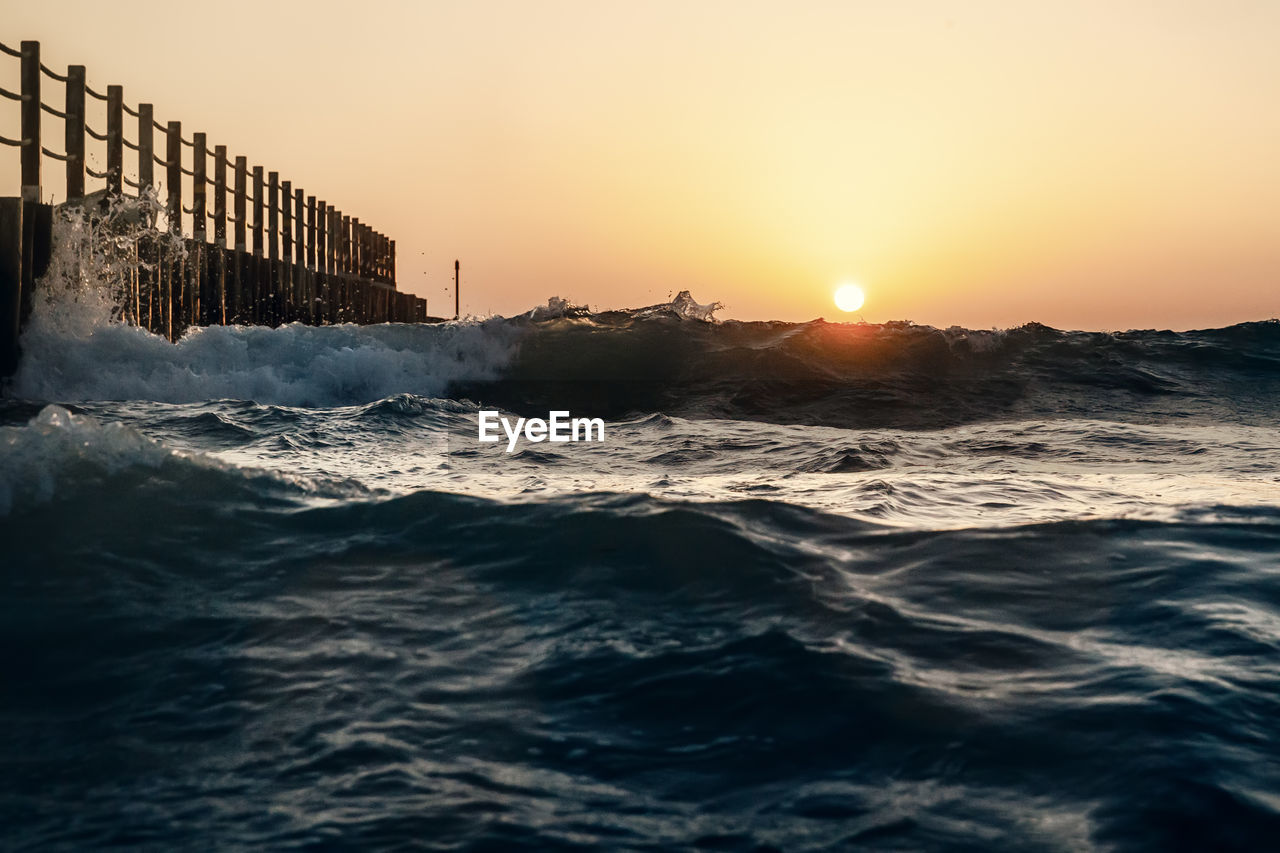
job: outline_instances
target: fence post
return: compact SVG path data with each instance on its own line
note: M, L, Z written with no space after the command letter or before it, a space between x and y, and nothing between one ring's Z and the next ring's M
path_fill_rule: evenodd
M318 324L317 310L315 270L317 229L316 214L316 200L314 196L307 196L306 202L307 206L306 238L305 243L305 265L306 273L304 291L306 302L306 314L307 322L311 324Z
M263 167L257 166L253 167L254 204L253 235L253 254L258 257L263 256L263 215L265 202L264 197Z
M181 156L182 152L181 123L177 121L170 121L167 126L167 175L166 179L167 183L169 228L170 233L180 235L182 231L182 185Z
M227 170L226 145L217 145L214 150L215 163L214 200L214 231L215 243L222 249L226 249L226 212Z
M317 225L316 219L317 213L317 203L314 196L307 196L307 228L306 251L306 267L314 272L316 265Z
M304 230L305 226L304 215L304 192L300 187L294 190L294 208L296 212L295 221L294 250L294 263L300 267L305 266L305 249Z
M329 224L328 263L330 271L335 274L341 271L339 263L341 244L341 212L331 207L329 213Z
M268 214L267 234L268 256L271 261L279 260L279 219L278 215L279 201L279 172L273 171L268 174L268 185L267 206Z
M37 203L41 200L41 93L40 46L38 41L21 41L21 135L22 139L21 156L21 196L23 201Z
M351 271L358 276L363 277L361 244L362 226L357 217L352 217L351 222Z
M154 187L154 145L153 104L140 104L138 110L138 154L139 194L143 193L149 188Z
M183 233L182 220L182 153L181 122L171 121L167 123L166 138L166 150L168 229L170 234L180 239ZM175 341L182 332L185 310L190 304L189 293L184 285L185 279L182 262L170 243L164 248L169 259L165 269L167 289L165 300L168 338Z
M235 163L234 188L234 249L238 252L244 252L246 248L246 196L247 174L247 158L243 156L237 156Z
M343 215L341 228L342 238L342 271L349 274L354 272L352 262L353 254L352 250L351 229L352 221L351 217L347 215Z
M239 323L244 321L244 307L246 300L246 283L249 272L245 255L246 245L246 211L247 159L243 156L237 156L235 161L233 213L234 219L234 250L231 256L233 268L230 291L227 301L227 312L230 322Z
M293 197L291 181L282 181L281 186L282 215L281 230L282 245L281 250L281 256L286 263L292 261L293 251Z
M123 193L123 88L118 85L109 85L107 89L107 189L109 195L117 197Z
M193 215L193 239L204 243L207 239L207 136L204 132L193 133Z
M389 274L390 282L394 285L396 281L396 240L389 240Z
M217 250L214 254L217 280L215 300L215 316L218 323L226 324L228 320L228 297L226 216L227 167L226 145L217 145L214 150L215 163L214 198L214 236Z
M193 304L188 308L187 316L191 322L208 326L213 320L213 307L215 303L213 270L209 267L213 256L207 249L207 135L201 132L193 133L193 153L192 178L193 182L192 225L194 246L193 263L189 268L192 287Z
M65 86L65 115L66 197L68 201L82 198L85 193L85 95L86 71L83 65L69 66Z
M316 272L325 272L326 252L326 202L319 199L316 203L316 235L315 239L316 259Z

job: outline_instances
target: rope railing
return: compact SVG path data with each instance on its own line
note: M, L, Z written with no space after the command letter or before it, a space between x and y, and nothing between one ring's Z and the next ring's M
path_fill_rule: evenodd
M61 82L67 82L69 76L59 74L51 69L43 63L40 63L40 71L54 80Z
M85 169L88 174L93 177L99 179L106 179L110 176L108 171L99 172L90 167L86 166Z
M21 58L21 50L16 50L0 42L0 52L4 53L17 58Z
M29 144L30 140L16 140L1 136L0 137L0 144L15 147L21 147L27 144Z
M86 133L95 139L102 141L106 141L108 137L106 133L99 133L86 124L85 129Z
M65 112L52 107L49 105L42 102L40 105L42 110L58 118L66 120L67 116Z
M85 92L92 97L104 102L108 100L108 96L98 92L86 84L85 88Z
M69 155L65 154L59 154L50 150L47 147L41 146L41 150L45 155L57 160L66 162L69 158Z
M0 86L0 96L17 101L23 101L24 97L20 94L12 92Z

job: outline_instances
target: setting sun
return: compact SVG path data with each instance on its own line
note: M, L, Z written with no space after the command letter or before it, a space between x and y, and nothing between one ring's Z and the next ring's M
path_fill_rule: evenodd
M837 288L834 294L834 300L837 307L843 312L852 312L861 308L865 300L865 294L861 288L853 284L844 284Z

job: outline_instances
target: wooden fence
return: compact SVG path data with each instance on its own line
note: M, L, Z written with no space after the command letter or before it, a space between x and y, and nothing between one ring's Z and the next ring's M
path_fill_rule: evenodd
M85 66L70 66L63 75L41 63L39 41L23 41L18 51L0 42L0 63L10 56L21 62L21 92L0 89L0 106L6 98L20 104L21 139L0 138L0 144L21 148L21 198L0 198L0 377L16 367L18 336L31 307L33 292L51 254L52 206L42 203L41 170L45 157L65 164L65 201L101 213L125 198L156 199L164 212L168 235L146 237L138 243L122 309L123 318L176 341L190 325L232 324L429 322L424 299L395 290L396 243L374 229L257 165L250 169L245 156L229 157L225 145L210 146L204 132L184 138L181 121L156 121L152 104L126 105L121 86L111 85L102 93L87 85ZM42 112L62 121L65 130L61 152L49 149L42 134ZM89 137L105 146L105 169L97 172L86 164L86 144ZM100 132L86 121L86 98L105 102L105 129ZM65 90L61 109L43 100L42 85L45 76ZM136 159L136 182L125 173L126 151ZM102 182L102 189L86 195L86 177ZM184 175L192 180L189 207L183 197ZM156 181L156 167L163 169L163 199ZM156 147L156 131L163 135L163 158ZM135 139L130 141L127 125L133 125Z

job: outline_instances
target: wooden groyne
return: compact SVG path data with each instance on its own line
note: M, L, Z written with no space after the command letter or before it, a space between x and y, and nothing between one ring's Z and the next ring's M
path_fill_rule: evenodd
M21 197L0 198L0 376L12 374L19 360L18 337L32 306L35 288L51 257L53 206L42 202L41 169L46 158L65 164L65 205L82 205L94 216L104 216L134 198L138 208L158 207L166 225L163 232L146 234L133 246L121 312L123 319L175 340L191 325L233 324L431 322L424 299L396 290L396 243L368 225L259 166L250 167L245 156L230 157L224 145L210 146L204 132L184 137L181 121L158 122L151 104L126 105L122 86L110 85L101 93L88 85L84 66L73 65L60 74L41 63L39 41L23 41L18 51L0 42L0 62L16 59L21 63L21 92L0 89L0 100L19 103L21 139L0 136L0 144L21 148ZM42 133L42 113L61 121L65 131L59 152ZM86 122L86 98L105 102L105 128L100 131ZM97 172L86 164L86 143L105 146L105 169ZM62 106L54 106L42 93L43 77L65 90ZM86 194L86 178L102 182L102 188ZM190 178L191 198L183 199L184 177ZM157 147L157 133L163 141L163 157Z

